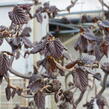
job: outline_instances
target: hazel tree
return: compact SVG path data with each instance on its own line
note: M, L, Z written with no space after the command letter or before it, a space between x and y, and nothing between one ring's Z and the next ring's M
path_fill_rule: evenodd
M109 24L108 17L105 19L95 17L91 19L92 25L87 27L79 26L79 37L76 42L74 47L72 46L80 55L80 58L73 60L72 58L73 54L70 54L68 51L69 48L65 47L63 43L59 40L61 39L55 37L55 34L47 33L47 35L42 38L39 42L31 42L28 37L32 37L30 33L31 33L32 29L26 26L30 20L36 19L38 23L42 23L43 19L42 14L46 12L50 19L51 18L54 19L57 14L62 11L66 11L71 12L71 8L76 5L77 1L71 1L71 4L64 9L66 10L60 10L55 6L51 6L48 1L43 4L37 0L33 0L33 4L29 4L17 5L13 7L13 10L8 13L11 23L9 27L2 25L0 27L0 45L3 45L5 39L11 48L11 52L5 51L0 51L0 84L2 84L3 77L7 82L7 86L5 90L7 101L14 97L16 94L23 97L28 98L33 98L37 108L40 109L45 109L45 97L48 95L53 95L58 108L61 109L78 109L78 106L81 102L87 90L92 88L89 83L90 80L89 77L91 75L93 79L92 83L95 85L97 80L103 83L100 90L95 92L96 93L94 98L92 98L84 104L83 103L83 108L92 109L103 109L107 106L109 109L108 103L102 93L106 90L106 84L109 72L109 63L107 62L101 64L101 60L105 55L108 59L109 39ZM12 66L13 65L13 61L18 59L21 55L20 51L21 51L22 47L25 47L26 51L24 55L24 58L29 55L33 55L38 53L45 57L41 60L36 60L36 65L33 65L33 70L32 75L25 75L20 72L16 71ZM9 72L19 77L24 78L30 80L26 89L22 87L14 86L10 81ZM66 81L68 81L68 77L71 75L73 80L69 82L66 89L63 89L62 84L57 77L60 76L64 76ZM82 16L81 22L87 22L90 18L87 16ZM101 69L104 74L102 77L100 73L92 71L95 69ZM32 6L38 6L33 15L31 12ZM76 94L78 89L80 91L80 95L75 98L75 92ZM107 4L106 4L100 0L98 1L108 8ZM40 67L42 67L46 70L44 72L40 72ZM69 23L73 25L74 22L66 18ZM84 58L83 53L87 54ZM66 64L63 61L68 60Z

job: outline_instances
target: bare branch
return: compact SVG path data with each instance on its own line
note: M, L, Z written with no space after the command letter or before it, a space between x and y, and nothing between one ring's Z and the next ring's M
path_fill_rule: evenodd
M76 106L80 103L84 95L85 91L83 93L82 91L79 97L76 101L76 103L75 101Z
M99 1L101 4L102 5L106 7L106 9L107 7L109 11L109 7L103 0L99 0Z
M30 79L31 76L29 75L25 75L20 73L16 71L11 67L9 67L9 72L19 77L26 79Z
M103 84L101 89L97 95L103 95L101 94L105 91L106 87L106 84L108 76L108 73L105 73L103 80Z
M70 12L71 8L73 8L76 4L78 0L73 1L71 0L71 5L70 5L65 9Z
M28 95L22 94L19 96L26 98L33 98L35 96L33 95Z

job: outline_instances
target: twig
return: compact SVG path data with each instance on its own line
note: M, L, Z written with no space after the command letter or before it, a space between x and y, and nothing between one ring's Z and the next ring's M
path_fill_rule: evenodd
M109 7L103 0L99 0L99 2L102 4L100 5L104 5L107 9L108 8L109 11Z
M44 86L42 89L39 90L42 92L46 89L52 87L49 85Z
M75 101L76 106L80 103L84 95L85 91L83 93L82 91L79 97L76 101L76 103Z
M8 69L10 73L11 73L19 77L26 79L30 79L31 76L29 75L25 75L18 72L11 67L8 68Z
M103 95L101 94L105 91L106 87L106 84L108 76L108 73L105 73L103 80L103 84L101 89L97 95Z

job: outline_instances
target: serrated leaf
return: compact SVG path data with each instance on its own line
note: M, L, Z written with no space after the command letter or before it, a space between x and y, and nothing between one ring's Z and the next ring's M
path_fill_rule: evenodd
M3 76L0 76L0 85L1 85L3 78Z
M21 37L30 37L31 28L29 27L25 27L22 32L20 36Z
M61 58L62 58L63 54L63 50L64 52L65 48L59 39L54 39L56 40L49 41L47 42L45 48L46 46L45 51L45 56L51 56L58 59Z
M43 18L41 13L37 13L35 16L38 22L41 23L43 22Z
M44 5L44 9L49 9L49 5L50 7L49 2L46 2L42 5Z
M106 41L105 41L101 43L100 48L101 52L105 55L108 56L109 43Z
M22 8L28 12L31 10L31 6L33 5L30 4L22 4L24 5L19 5L21 9Z
M75 44L74 48L76 49L74 50L79 50L80 52L87 53L87 46L88 44L86 39L82 36L81 35Z
M8 85L5 89L6 97L8 101L10 100L11 96L11 90L9 86Z
M2 76L6 73L7 73L9 65L10 65L9 59L5 54L1 53L0 56L0 76Z
M100 73L96 73L96 75L95 73L93 77L100 81L101 79L101 74Z
M0 47L3 43L3 39L0 39Z
M22 37L22 40L24 44L25 48L31 48L33 45L31 41L25 37Z
M61 84L59 80L54 79L50 84L52 86L48 89L52 92L56 92L61 88Z
M9 44L10 44L13 50L15 50L19 48L21 48L21 38L19 37L11 39L10 40Z
M85 91L88 85L88 73L84 71L80 68L76 68L76 72L73 74L74 78L74 82L75 86L81 90L81 92Z
M20 57L20 51L17 51L16 54L16 59L19 59Z
M43 79L41 75L37 74L33 74L29 81L28 89L29 87L31 91L32 90L34 92L36 92L44 86L44 82L41 80Z
M29 19L29 17L25 11L24 9L19 6L15 6L13 10L14 11L12 11L8 13L9 15L10 20L11 18L12 23L19 25L22 24L27 24Z
M109 63L107 62L106 62L102 64L101 67L102 70L107 73L109 72Z
M83 37L87 39L87 40L96 41L97 39L97 38L93 32L89 29L83 34Z
M52 15L52 16L48 13L50 16L48 17L54 17L58 14L56 13L60 10L55 6L51 6L49 7L49 11Z
M33 54L37 53L44 49L46 41L45 40L43 41L38 42L40 43L36 43L32 50L30 52Z
M100 61L104 55L102 51L101 53L100 47L98 45L95 47L95 51L93 52L95 52L95 56L97 61Z
M19 89L21 88L17 89L16 93L20 96L22 93L23 89Z
M11 92L12 95L12 97L13 99L16 93L16 89L13 89L12 94Z
M66 101L71 103L73 99L73 92L69 91L64 91L63 96L64 94L64 99L65 97Z

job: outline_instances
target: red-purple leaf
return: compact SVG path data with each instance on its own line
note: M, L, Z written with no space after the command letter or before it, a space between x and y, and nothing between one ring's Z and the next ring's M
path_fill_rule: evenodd
M38 108L39 109L45 109L45 94L43 92L39 91L34 95L34 99L35 103Z
M73 74L74 78L74 83L77 88L79 88L82 92L85 91L88 85L88 73L84 71L80 68L77 68L75 73Z
M10 64L9 59L5 54L1 53L0 56L0 76L2 76L6 73L7 73L9 65Z
M101 43L100 48L101 52L105 55L108 56L109 43L106 41L105 41Z
M9 12L9 17L12 21L13 23L18 25L23 24L27 24L29 19L29 17L25 11L24 9L19 6L15 6L13 10L14 11Z
M0 39L0 47L3 43L3 39Z
M56 92L61 88L61 84L59 80L54 80L48 85L51 85L50 89L49 87L48 89L52 92Z
M25 37L22 37L22 40L24 44L25 48L31 48L33 45L31 41Z
M35 16L38 22L41 23L43 22L43 18L41 13L37 13Z
M11 92L12 95L12 97L13 99L16 93L16 89L13 89L12 94Z
M86 53L87 51L87 46L88 44L86 39L82 36L80 36L80 37L75 44L74 48L76 49L74 50L79 50L81 52Z
M106 62L102 64L101 68L104 72L108 73L109 71L109 63L107 62Z
M20 89L17 89L16 93L20 96L22 93L23 89L19 88Z
M1 85L3 78L3 76L0 76L0 85Z
M22 32L20 36L21 37L30 37L31 28L29 27L25 27Z
M10 100L11 96L11 90L9 86L8 85L5 89L6 97L8 101Z
M15 58L16 56L16 59L18 59L20 58L20 51L17 51L16 54Z
M28 89L29 87L31 91L32 89L33 93L35 90L35 92L41 89L44 85L44 81L42 81L42 76L38 74L33 74L29 81Z
M44 49L46 41L42 42L44 41L39 41L41 42L37 43L36 44L30 52L30 53L34 54L40 52Z

